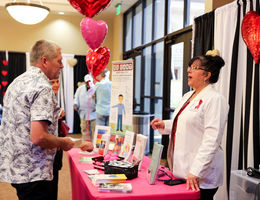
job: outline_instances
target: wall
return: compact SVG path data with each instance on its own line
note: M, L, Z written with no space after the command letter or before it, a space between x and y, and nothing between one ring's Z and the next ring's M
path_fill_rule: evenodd
M50 13L44 21L38 24L32 25L25 25L18 22L13 19L4 8L0 8L0 25L1 29L0 34L0 50L16 51L23 52L29 52L32 46L37 40L42 39L46 39L54 41L62 47L62 53L82 55L86 55L87 51L89 49L82 36L80 30L80 23L84 16L79 14L73 15L62 15L54 14ZM108 33L106 38L102 46L108 47L111 51L111 55L110 62L107 68L110 68L111 64L112 56L116 58L120 56L114 55L113 50L115 45L117 55L120 48L117 47L118 43L113 44L113 38L120 38L120 36L116 36L117 32L113 32L113 22L112 18L107 18L104 20L108 26ZM94 20L99 20L98 15ZM117 25L115 29L118 29Z
M116 15L113 19L113 51L112 60L122 60L123 58L123 14L119 14L121 15Z

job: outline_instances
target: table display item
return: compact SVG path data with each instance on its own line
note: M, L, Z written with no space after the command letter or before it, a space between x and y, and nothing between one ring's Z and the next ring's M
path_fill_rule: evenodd
M140 161L139 164L138 170L140 170L141 169L142 161L144 154L147 141L147 136L145 136L141 134L137 134L136 139L135 150L134 148L133 159L135 161Z
M120 183L116 184L110 183L101 183L103 184L99 184L98 191L101 192L117 192L128 193L132 191L132 187L131 183Z
M131 155L132 147L133 149L134 134L135 136L134 132L128 131L126 131L123 145L122 144L121 150L119 156L124 157L125 162L129 157Z
M164 184L171 186L182 184L186 183L186 180L184 179L175 179L173 180L168 180L164 181Z
M113 161L105 162L105 166L104 164L105 170L105 174L125 174L128 180L130 180L138 177L138 167L139 163L135 163L135 164L124 161L115 161L117 160Z
M119 154L120 153L122 144L124 139L123 136L116 135L115 138L115 143L113 147L113 153Z
M94 169L90 170L84 170L84 172L90 175L96 175L101 173L97 170L95 169Z
M99 169L104 171L105 170L104 165L105 167L105 162L111 161L114 160L123 160L123 158L113 154L107 154L104 156L100 156L92 157L92 161L94 168Z
M92 159L93 158L89 157L82 156L81 158L80 156L79 163L89 164L92 164Z
M157 175L160 164L161 156L163 148L163 145L156 143L154 143L152 155L151 161L148 169L147 176L148 183L152 185L153 183L154 185L157 178Z
M94 185L98 185L104 183L114 183L112 184L119 183L124 183L126 181L127 177L126 178L125 174L101 174L97 175L94 175L94 177L92 181L92 182Z
M94 150L96 152L100 154L101 155L105 155L107 152L109 145L110 138L111 134L111 130L110 127L106 126L96 126L93 140Z

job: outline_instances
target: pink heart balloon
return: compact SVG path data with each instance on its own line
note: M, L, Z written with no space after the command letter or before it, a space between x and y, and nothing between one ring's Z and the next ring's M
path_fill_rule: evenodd
M108 27L106 23L104 21L100 20L96 21L90 18L86 17L81 21L80 26L81 32L84 39L88 45L92 50L94 50L100 46L103 42L107 34Z

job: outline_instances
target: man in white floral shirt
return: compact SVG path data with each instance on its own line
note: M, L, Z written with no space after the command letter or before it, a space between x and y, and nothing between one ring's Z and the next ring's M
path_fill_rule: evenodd
M60 71L63 67L60 47L53 43L45 40L40 40L34 45L30 54L30 61L31 65L30 69L15 79L8 88L4 97L2 122L0 130L0 181L11 183L13 187L16 187L18 198L24 200L45 200L50 199L52 192L51 181L53 178L53 162L56 150L60 148L66 151L71 149L74 145L73 141L65 137L58 137L58 125L59 109L55 95L52 90L51 79L58 79Z

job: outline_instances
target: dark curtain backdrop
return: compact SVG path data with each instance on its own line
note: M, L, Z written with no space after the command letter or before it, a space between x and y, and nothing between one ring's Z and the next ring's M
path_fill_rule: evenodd
M8 71L8 65L6 59L6 52L4 51L0 51L0 67L1 71ZM1 72L0 77L0 104L3 105L3 93L6 89L6 86L3 85L2 81L5 81L6 77L7 76L4 76Z
M3 97L5 93L7 88L14 79L21 74L26 71L26 57L25 53L13 52L8 52L8 62L6 59L6 52L2 52L4 51L0 52L0 58L1 76L0 74L1 87L0 102L2 105L3 101Z
M207 51L208 50L212 50L214 46L214 10L210 12L196 18L195 19L195 28L194 47L193 56L196 57L194 56L204 55Z
M18 76L26 71L26 55L25 53L17 52L8 52L8 61L9 65L8 80L8 85Z
M77 63L74 67L74 95L78 87L77 83L79 82L83 82L84 81L84 77L88 72L88 70L86 64L86 56L81 56L77 55L73 56L77 59ZM80 128L80 119L78 114L74 109L74 118L73 133L81 133Z

